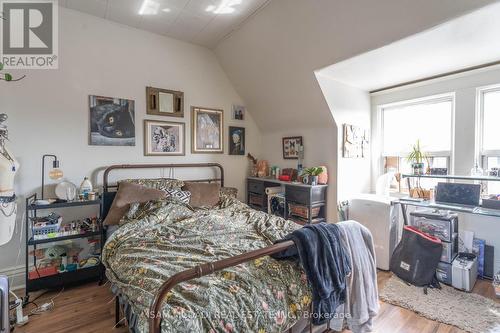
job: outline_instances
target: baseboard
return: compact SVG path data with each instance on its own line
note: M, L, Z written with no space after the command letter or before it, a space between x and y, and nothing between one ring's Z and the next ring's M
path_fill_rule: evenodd
M25 268L24 264L19 266L9 267L2 269L0 269L0 275L6 275L9 279L9 285L11 290L25 289Z

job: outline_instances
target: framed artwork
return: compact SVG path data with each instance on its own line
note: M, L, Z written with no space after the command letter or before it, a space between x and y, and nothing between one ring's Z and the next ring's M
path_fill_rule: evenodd
M354 126L356 125L343 124L343 158L362 158L367 157L369 145L368 136L368 131L360 127Z
M89 145L106 146L135 146L135 101L127 99L89 95L89 112L90 118Z
M244 106L236 105L232 105L232 119L239 120L243 120L245 119L245 115L246 109Z
M299 155L299 150L302 145L303 145L303 141L302 136L299 136L295 137L284 137L282 140L283 158L286 159L298 159Z
M184 117L184 93L180 91L176 91L152 87L146 87L146 91L147 103L146 113L150 115L164 116L175 117Z
M192 107L192 112L191 116L192 120L192 126L191 130L192 134L191 142L192 148L192 153L223 153L223 110L198 107Z
M185 155L185 123L163 121L149 120L144 120L144 156L172 156Z
M245 155L245 128L241 127L236 127L230 126L229 129L229 155Z

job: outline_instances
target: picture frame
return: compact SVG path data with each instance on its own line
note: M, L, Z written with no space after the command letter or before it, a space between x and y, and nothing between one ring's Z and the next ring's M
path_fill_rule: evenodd
M223 129L223 110L210 108L191 106L191 153L224 153L223 136L224 136Z
M243 127L238 127L230 126L229 128L228 135L228 139L229 155L245 155L245 143L246 145L245 128Z
M185 123L179 122L148 120L144 120L144 156L185 156Z
M151 87L147 86L146 89L146 104L147 102L146 113L149 115L161 116L176 117L184 118L184 93L181 91L170 90L166 89Z
M232 105L232 119L244 121L245 119L246 108L245 106L237 105Z
M94 95L89 95L89 145L96 146L135 146L136 139L135 122L135 101L123 98L109 97Z
M347 124L343 124L343 135L342 158L364 158L368 156L369 144L369 135L367 130L358 126Z
M303 146L303 140L302 136L296 136L292 137L284 137L282 140L282 144L283 158L286 159L298 159L299 155L299 146Z

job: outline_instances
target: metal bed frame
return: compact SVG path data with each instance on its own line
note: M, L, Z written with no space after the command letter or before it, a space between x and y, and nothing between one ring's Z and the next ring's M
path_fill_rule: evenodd
M175 274L163 283L156 294L148 314L149 318L149 333L161 333L161 308L168 292L175 286L180 283L211 274L215 272L282 251L294 245L293 241L284 241L267 247L213 262L202 264ZM123 169L141 169L164 168L215 168L219 169L220 174L219 178L214 178L191 180L193 182L211 182L218 181L224 187L224 171L222 166L217 163L196 163L192 164L135 164L113 165L104 170L103 181L104 192L103 194L104 210L102 213L106 214L113 199L115 193L110 191L110 188L117 188L117 185L109 185L108 177L112 170ZM115 297L115 316L116 324L120 323L120 307L118 297ZM327 329L322 333L332 332L328 322ZM312 323L310 320L309 325L309 332L312 332ZM292 328L288 330L291 332Z

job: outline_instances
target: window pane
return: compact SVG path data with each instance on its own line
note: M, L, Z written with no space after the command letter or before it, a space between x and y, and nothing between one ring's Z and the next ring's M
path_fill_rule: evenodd
M452 100L427 101L422 103L389 108L383 110L383 150L384 154L400 152L408 152L418 139L420 141L422 150L427 152L440 151L451 151L451 145Z
M493 91L489 92L485 92L483 102L483 150L500 150L500 132L498 126L500 123L500 91Z
M496 182L490 181L492 182L487 182L487 193L490 194L500 194L500 181ZM487 157L487 163L486 167L488 170L492 170L494 168L500 168L500 157Z
M431 158L430 159L430 167L433 168L448 168L448 158L446 157L433 157Z

